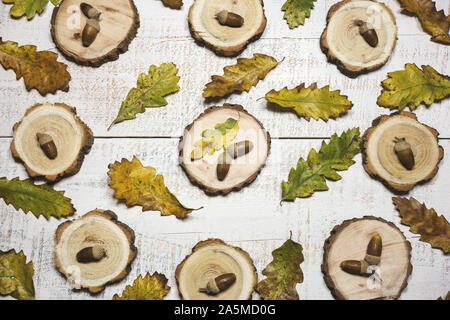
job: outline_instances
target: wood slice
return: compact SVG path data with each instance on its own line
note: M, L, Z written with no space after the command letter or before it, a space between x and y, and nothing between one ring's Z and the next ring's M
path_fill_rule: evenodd
M381 181L390 189L396 193L404 193L410 190L417 184L426 182L435 176L438 170L438 165L444 154L444 150L438 143L438 131L417 121L416 114L404 111L381 116L373 120L372 127L367 130L363 136L362 148L363 162L363 166L370 176ZM414 157L415 164L411 171L406 168L401 163L394 150L395 142L395 138L404 138L410 144Z
M134 246L134 231L126 225L118 221L115 212L96 209L75 220L64 222L56 229L56 245L54 259L55 266L65 277L71 280L75 289L85 288L91 293L95 294L101 292L106 285L122 280L130 272L130 265L137 255L137 250ZM77 259L77 255L82 249L99 244L104 250L107 255L99 261L87 263L80 263Z
M119 54L126 52L130 43L135 37L140 24L139 16L133 0L63 0L59 6L54 8L51 23L51 33L53 40L58 48L66 58L78 64L87 66L98 67L106 62L118 59ZM100 12L100 31L92 44L88 47L84 47L82 43L81 35L88 19L80 10L80 4L84 2L92 6Z
M270 135L259 121L251 115L240 105L235 105L225 104L221 107L215 106L209 108L190 124L186 127L184 136L180 140L180 164L188 176L191 182L204 190L209 195L216 195L220 194L224 195L232 191L237 191L254 181L261 170L264 166L270 151L271 140ZM194 143L202 138L202 131L209 129L213 129L217 123L223 123L230 117L239 121L239 129L235 139L231 142L232 144L247 140L253 144L253 149L244 156L231 160L231 165L228 173L226 177L223 181L219 181L217 175L217 165L220 160L220 155L224 153L223 149L217 151L212 155L205 155L202 159L191 161L191 154L194 149Z
M341 72L352 78L364 73L378 69L386 63L390 56L396 44L397 36L397 29L395 17L390 9L384 4L370 0L345 0L333 5L330 9L327 16L327 25L321 37L321 47L331 63L335 63ZM360 33L360 27L354 22L358 20L370 23L377 34L378 43L374 48L369 44Z
M198 44L205 46L214 51L217 55L224 56L236 56L240 54L248 44L260 38L266 27L266 18L264 12L264 5L262 0L223 0L219 1L213 0L195 0L189 11L188 21L191 34ZM244 24L240 27L232 27L220 24L216 17L216 15L223 10L237 14L244 18Z
M219 239L208 239L197 243L193 249L191 254L184 259L177 267L175 274L180 297L184 300L246 300L251 299L254 287L257 283L257 274L253 262L248 253L240 248L232 246ZM209 295L205 293L199 292L199 288L205 288L209 280L227 273L234 273L236 277L236 281L232 286L216 295Z
M394 224L383 219L371 216L343 221L341 225L334 227L324 245L324 250L322 270L326 284L336 299L362 300L371 299L397 299L407 284L407 280L412 271L411 258L411 246L403 234ZM381 280L378 288L370 285L371 277L351 274L341 270L340 263L345 260L360 260L364 259L369 241L376 233L382 237L382 253L377 272Z
M29 108L22 119L13 126L13 139L11 145L11 151L14 158L18 161L23 163L30 177L35 178L43 178L51 182L57 181L64 177L70 176L78 173L84 160L84 156L89 153L93 143L93 133L86 124L79 119L74 108L64 104L58 103L52 104L47 103L35 105ZM45 153L38 142L37 133L44 133L50 135L54 142L57 151L57 155L55 159L50 159Z

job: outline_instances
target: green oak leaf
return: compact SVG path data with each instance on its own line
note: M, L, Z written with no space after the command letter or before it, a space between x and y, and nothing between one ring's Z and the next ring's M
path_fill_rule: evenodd
M310 18L311 9L313 9L315 0L287 0L282 7L282 11L285 11L284 17L288 24L290 29L293 29L299 26L304 24L306 18Z
M324 190L328 190L326 179L336 181L342 178L336 171L346 170L356 162L352 158L361 151L359 146L361 141L359 128L354 128L343 132L341 136L333 135L328 144L323 141L319 153L314 148L310 150L307 160L301 158L298 160L297 167L290 170L288 181L282 181L282 201L288 200L291 201L298 197L302 198L310 196L315 191Z
M405 70L396 71L388 73L388 79L382 81L383 90L377 100L378 105L391 109L403 110L404 108L408 107L412 110L416 109L422 102L427 105L431 105L434 101L444 99L450 95L450 77L439 73L430 66L424 65L421 70L414 64L405 64Z
M33 281L34 268L32 262L26 263L26 257L22 251L16 254L15 250L10 250L6 252L0 251L0 295L9 295L20 300L35 300L35 291Z
M3 198L6 204L12 204L16 210L22 209L25 213L32 212L38 219L42 214L47 220L52 216L58 219L62 217L66 217L72 215L75 211L70 199L64 196L64 191L57 191L52 187L46 184L36 185L30 179L24 180L20 180L16 178L9 180L4 177L0 179L0 198Z
M13 4L10 10L11 16L15 18L19 18L25 15L29 21L30 20L33 19L36 13L41 14L44 10L48 4L49 0L3 0L3 3L8 4ZM58 5L62 0L50 0L53 5Z
M296 283L303 283L303 273L299 265L304 261L304 257L302 253L303 248L300 244L289 239L279 248L272 252L273 260L262 272L267 278L258 283L255 289L260 295L263 300L298 300L299 296L296 290Z
M166 106L168 103L164 97L170 94L177 92L180 88L178 85L180 79L177 75L178 70L173 63L164 63L158 67L154 65L150 66L148 74L143 73L139 75L137 82L137 87L130 90L125 100L123 101L117 117L111 125L119 123L126 120L136 119L136 114L145 112L145 108L150 108Z

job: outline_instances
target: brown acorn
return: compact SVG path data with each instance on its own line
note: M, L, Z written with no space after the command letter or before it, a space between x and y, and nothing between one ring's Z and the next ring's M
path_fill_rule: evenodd
M219 159L216 170L217 177L219 181L223 181L226 177L228 173L231 166L231 160L227 152L223 152L219 157Z
M241 16L235 13L230 12L226 10L223 10L218 13L217 13L215 17L221 25L225 25L231 27L237 28L241 27L244 23L244 18Z
M375 234L371 239L369 242L366 253L365 260L369 265L377 265L381 262L380 261L382 250L382 239L380 235L379 234Z
M58 153L57 154L57 149L52 137L49 135L45 133L41 133L37 132L36 135L39 144L44 153L48 158L52 160L56 158Z
M405 139L406 138L395 138L394 143L395 143L394 148L394 150L401 164L408 170L412 170L415 164L415 162L414 155L412 151L411 146Z
M235 159L244 155L245 155L250 152L253 148L253 143L248 140L244 140L246 141L241 141L233 144L228 147L227 150L228 154Z
M89 47L95 40L97 36L100 31L100 27L99 20L97 19L88 19L84 28L82 32L82 42L84 47Z
M205 293L209 295L216 295L221 292L225 291L235 283L236 279L236 275L233 273L226 273L209 280L205 288L200 288L199 291L203 293Z
M376 32L372 25L370 23L362 21L363 20L355 20L355 25L359 27L359 32L360 34L368 44L372 47L376 47L378 44L378 37Z
M95 246L87 247L79 251L76 256L78 262L81 263L86 263L95 262L99 261L106 256L106 253L102 246L98 245L93 245Z
M84 15L89 18L92 19L99 19L99 18L101 14L99 11L89 4L83 2L83 3L80 4L80 8Z
M346 261L342 261L340 265L342 270L351 274L359 275L368 276L372 274L372 272L368 272L368 263L364 260L360 261L356 260L344 260Z

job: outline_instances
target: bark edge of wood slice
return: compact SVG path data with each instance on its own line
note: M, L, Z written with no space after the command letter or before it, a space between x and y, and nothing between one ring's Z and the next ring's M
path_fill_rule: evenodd
M180 165L192 184L196 185L203 190L206 194L211 196L220 195L225 195L233 191L238 191L250 184L254 181L264 167L271 148L271 138L269 133L264 127L260 121L250 114L240 105L226 103L222 106L213 106L208 108L187 126L184 131L184 135L180 138L179 146L180 152L179 151ZM191 148L185 154L186 144L191 147L195 141L201 139L201 132L205 129L213 129L217 122L213 122L201 130L197 130L198 135L191 137L188 135L195 124L214 113L224 111L233 113L237 119L241 115L245 117L252 125L257 127L258 135L259 139L264 139L265 147L260 149L253 140L254 146L252 152L258 152L256 166L243 178L235 177L238 183L231 183L227 180L228 176L232 176L236 166L231 165L227 178L222 181L217 180L215 162L209 164L205 159L206 155L203 159L192 161L190 159ZM205 181L198 174L194 174L192 170L202 171L197 167L201 164L207 164L206 173L199 172L206 175ZM211 159L217 159L224 150L222 149L210 156L210 161L215 161ZM236 160L241 161L247 160L254 154L250 153ZM242 129L241 125L238 134L231 144L239 141L239 133ZM230 115L221 118L218 122L224 122ZM238 164L239 165L246 165L244 163Z
M130 271L131 265L137 254L137 250L134 245L135 235L133 230L125 224L119 221L116 214L109 210L95 209L76 219L65 222L59 225L56 231L56 241L54 257L54 263L57 270L65 277L75 282L80 287L77 289L86 289L92 294L97 294L104 290L105 286L122 280ZM88 263L79 263L76 258L77 253L81 250L92 245L103 245L107 256L98 262ZM97 279L92 276L89 278L83 277L83 271L90 275L94 274L97 272L103 273L101 278ZM116 264L116 269L108 270L110 260ZM94 231L100 227L102 232ZM122 254L122 257L118 258L116 256Z
M51 35L54 42L59 51L69 60L83 66L98 67L107 62L118 60L120 54L125 53L128 49L129 45L136 35L140 25L140 19L139 14L133 0L63 0L59 5L54 8L51 19ZM90 4L101 12L100 21L100 25L101 29L93 43L87 48L83 47L81 40L76 34L81 35L87 19L81 12L79 5L83 2ZM125 14L121 14L122 23L111 30L104 25L108 22L109 27L119 11L112 6L118 6L123 3L127 3ZM79 15L79 26L75 25L72 29L68 26L70 15ZM58 18L59 14L64 15L61 19L64 19L65 23L62 31L57 30L61 25ZM103 36L104 30L108 30L110 37ZM120 30L128 23L128 30ZM99 54L88 54L95 50L99 51ZM120 36L118 40L112 38ZM99 6L100 1L103 5ZM69 11L70 8L75 11Z
M220 56L233 57L239 55L250 43L259 39L265 30L267 22L264 11L264 5L263 0L241 0L237 3L233 0L216 1L208 0L195 0L189 10L188 19L189 29L192 36L198 45L206 47ZM239 28L234 28L222 25L215 19L215 15L222 10L226 10L241 15L244 19L244 25ZM208 19L200 19L205 6L209 17ZM226 44L232 37L234 42ZM226 39L221 41L219 35ZM242 6L237 10L235 6ZM257 12L257 16L253 17L255 12ZM239 36L239 32L245 33ZM251 21L250 29L248 22ZM242 12L245 7L245 14Z
M255 287L257 283L257 273L253 261L247 252L240 248L226 243L220 239L211 238L206 240L198 242L193 248L191 253L185 257L183 261L176 268L175 276L179 295L182 300L189 300L193 299L198 300L250 300ZM214 296L211 296L204 293L199 293L197 289L204 288L208 280L229 272L235 273L236 277L236 282L228 289ZM199 271L198 276L191 276L188 280L183 279L185 273L184 268L190 268L190 264L194 264L195 260L202 258L202 255L208 254L208 251L212 251L213 256L208 259L206 265L197 266L194 270ZM223 261L214 263L214 258ZM195 288L188 287L193 285Z
M22 119L13 126L13 137L10 148L14 159L18 162L23 163L29 176L34 179L42 178L49 182L56 182L65 177L72 176L79 172L83 163L85 155L89 153L94 141L92 130L76 115L76 109L63 103L45 103L43 104L37 104L27 109ZM58 151L58 155L54 160L49 159L41 149L37 140L36 135L37 131L43 131L52 135ZM73 135L76 137L77 150L73 152L71 142L66 142L67 137ZM65 156L63 164L59 168L55 168L55 165ZM47 117L47 128L40 118L44 118ZM59 121L53 119L50 117L59 117ZM32 117L37 117L34 122ZM29 116L32 120L27 120ZM31 126L31 130L26 128Z
M354 78L361 74L367 73L380 68L388 61L395 47L397 39L397 30L396 19L390 8L386 5L373 0L344 0L331 6L327 15L326 22L326 26L321 36L320 45L323 52L327 57L328 61L336 65L343 74L349 77ZM340 24L333 20L345 17L346 13L351 16L351 12L346 12L353 9L355 14L360 10L365 10L366 17L369 21L371 16L377 11L383 14L373 19L373 23L379 39L378 45L374 48L367 44L363 38L359 33L359 27L355 26L352 21ZM337 36L330 33L337 32L346 36L342 40ZM360 2L364 9L355 5ZM368 53L371 54L369 63L367 61ZM359 15L353 18L362 19ZM373 8L369 10L370 6L374 6ZM382 48L379 45L385 44Z
M325 283L335 298L340 300L351 299L363 300L364 299L385 299L390 300L399 298L403 289L407 286L409 277L412 272L413 267L410 261L411 257L411 245L399 228L393 223L378 217L370 216L365 216L361 218L355 218L343 221L340 225L337 225L331 230L330 235L325 241L323 259L321 267ZM368 277L350 274L344 271L339 267L342 260L360 260L364 259L368 243L373 235L377 233L382 237L383 245L380 265L382 283L381 288L370 289L367 284ZM333 249L336 244L345 246L337 256ZM395 269L398 269L396 274L392 275L387 278L391 281L386 285L386 274ZM360 230L365 226L360 226L363 222L372 226L370 230ZM362 237L365 238L360 241L354 240ZM357 224L349 231L349 227L355 224ZM355 282L355 285L349 285L350 282ZM398 267L400 261L402 265ZM383 290L383 286L388 287Z
M418 121L417 116L413 113L404 111L400 111L387 115L383 115L376 118L372 123L372 127L368 128L363 136L361 144L363 166L367 173L373 178L382 182L388 189L397 194L403 194L414 188L418 184L422 184L432 179L437 173L439 169L439 164L444 155L444 149L439 144L438 138L439 132L436 130ZM401 165L393 149L395 143L391 140L395 137L404 138L411 144L411 148L414 154L415 164L412 170L408 170ZM375 140L377 150L371 149L371 139ZM380 147L386 155L382 157L379 154ZM379 129L385 129L385 132L377 133ZM392 131L392 126L395 130L395 124L398 128L397 131ZM389 122L394 122L390 127L388 126ZM404 124L397 124L403 120Z

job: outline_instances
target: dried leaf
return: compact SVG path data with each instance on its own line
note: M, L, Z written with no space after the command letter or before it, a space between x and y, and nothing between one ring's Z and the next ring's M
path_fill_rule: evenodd
M173 63L164 63L158 67L154 65L150 66L148 74L140 74L137 81L137 88L133 88L128 94L124 102L123 101L117 117L111 125L119 123L126 120L136 119L136 114L145 112L145 108L151 108L165 106L169 103L163 97L176 92L181 88L177 85L180 79L177 75L178 70Z
M345 95L341 95L339 90L334 91L330 91L328 86L318 89L315 83L308 87L306 89L304 83L295 88L290 90L285 88L278 92L274 90L267 93L265 97L267 101L274 103L284 108L292 109L300 116L308 120L311 117L316 120L320 118L326 121L330 118L336 118L346 113L354 105L347 98Z
M183 5L183 1L181 0L161 0L165 6L170 8L173 9L180 9Z
M20 181L18 177L11 180L2 177L0 180L0 197L4 200L7 205L12 204L16 210L22 209L25 213L32 212L38 219L42 214L47 220L52 216L58 219L62 217L66 217L72 215L75 211L70 198L64 197L64 191L57 191L52 187L45 184L35 185L30 179Z
M289 239L279 248L272 252L273 260L262 272L267 278L258 283L255 289L264 300L298 300L299 296L296 290L296 283L303 283L303 273L299 265L305 260L302 253L303 249L301 245Z
M114 295L113 300L163 300L165 295L167 295L171 288L167 284L168 280L165 275L154 272L154 274L147 273L143 279L141 275L133 282L133 285L127 285L125 289L122 293L122 296Z
M28 91L34 88L38 90L40 94L44 96L48 93L55 93L57 90L68 91L71 77L67 70L67 65L57 62L57 54L49 51L36 51L36 46L31 45L27 45L19 47L17 43L11 41L3 42L0 36L0 63L6 70L11 69L15 71L17 80L23 77Z
M9 295L20 300L35 300L35 291L33 281L34 268L32 262L26 263L26 257L22 251L16 254L15 250L10 250L6 252L0 251L0 295Z
M282 7L282 11L285 11L284 17L288 24L290 29L293 29L299 26L304 24L306 18L310 18L311 9L313 9L315 0L287 0Z
M450 44L450 37L449 33L450 25L450 16L446 16L443 10L437 12L434 1L428 0L397 0L399 1L404 12L408 14L417 16L425 32L433 36L430 40L444 44Z
M183 219L194 210L183 206L164 184L164 179L162 175L156 175L156 170L149 166L145 168L135 156L131 162L126 159L122 159L122 162L116 162L109 165L109 170L108 175L111 179L109 186L115 190L114 198L126 201L127 206L142 205L142 211L155 210L160 211L162 216L175 215L178 219Z
M446 255L450 250L450 225L443 215L439 216L433 208L429 209L414 198L412 197L409 199L401 197L393 197L392 200L401 217L401 223L409 226L411 233L420 234L420 240L430 243L433 248L441 249Z
M436 300L450 300L450 291L448 291L446 296L444 297L440 297Z
M235 138L237 134L239 127L238 121L232 118L228 118L225 123L219 123L215 125L215 129L207 129L202 132L202 139L198 140L194 144L195 149L191 152L191 159L198 159L203 158L205 154L213 155L217 151L221 150L222 148L226 149L229 145Z
M265 78L268 72L275 68L278 64L277 60L272 57L262 54L254 54L253 58L249 59L245 58L239 58L236 65L224 67L224 76L212 75L212 82L208 83L203 92L203 98L215 98L224 97L236 92L240 92L247 91L247 92L261 80Z
M346 170L356 162L352 158L361 151L359 147L361 141L359 128L354 128L346 131L339 137L335 133L331 138L329 144L326 144L324 140L318 154L314 148L309 152L307 160L301 158L298 160L297 167L290 170L288 181L282 181L282 200L288 200L293 201L297 197L307 197L314 193L314 191L321 190L328 190L325 178L335 181L342 179L336 171Z
M42 14L47 5L49 0L3 0L3 3L8 4L13 4L10 10L11 17L18 18L23 17L25 14L28 20L34 19L35 13ZM62 0L50 0L53 5L58 5Z
M382 82L383 89L377 101L378 105L392 109L402 110L408 106L412 111L418 107L422 102L429 105L436 101L446 98L450 95L450 77L440 74L430 66L422 66L423 71L414 64L405 64L405 70L396 71L388 73L389 78Z

